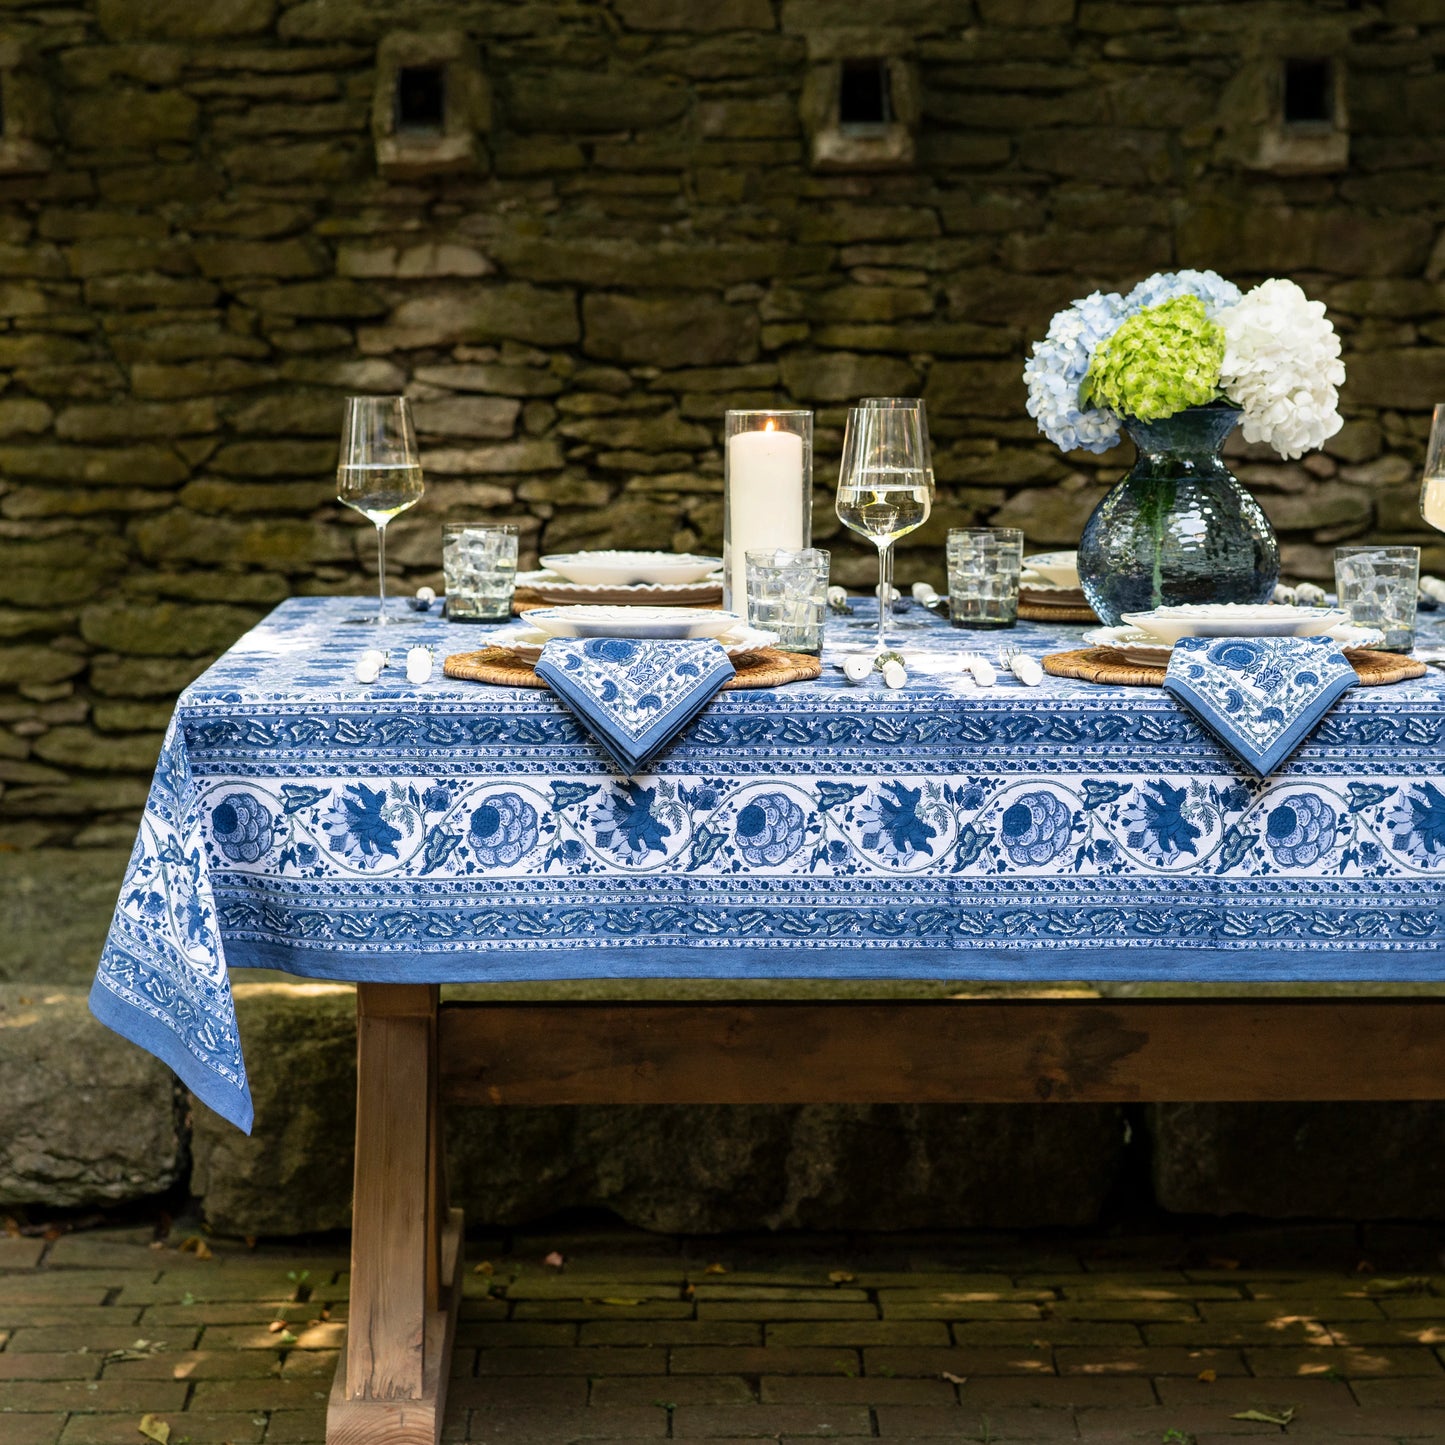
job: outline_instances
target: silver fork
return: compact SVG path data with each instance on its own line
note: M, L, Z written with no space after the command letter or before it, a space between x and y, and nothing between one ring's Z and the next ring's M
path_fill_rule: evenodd
M1017 680L1026 685L1036 685L1041 679L1041 669L1035 660L1021 648L1010 645L1000 649L998 656L1001 665L1015 676ZM1034 662L1037 670L1029 669L1034 672L1032 677L1026 677L1019 664L1025 662Z

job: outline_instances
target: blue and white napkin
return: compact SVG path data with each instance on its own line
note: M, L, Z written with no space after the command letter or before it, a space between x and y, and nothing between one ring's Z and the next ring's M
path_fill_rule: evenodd
M736 670L721 646L711 639L677 641L644 639L597 638L589 639L553 639L546 644L534 669L629 776L685 728Z
M1174 644L1163 686L1232 751L1262 776L1268 775L1306 738L1343 693L1360 680L1336 642L1328 636L1276 638L1182 638Z

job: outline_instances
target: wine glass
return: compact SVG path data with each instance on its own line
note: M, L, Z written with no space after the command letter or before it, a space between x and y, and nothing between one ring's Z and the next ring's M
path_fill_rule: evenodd
M893 406L866 405L849 408L835 512L847 527L872 541L878 549L880 578L877 644L879 651L887 650L886 627L892 611L885 604L891 582L891 549L896 540L922 525L931 511L933 488L926 449L922 401L904 400Z
M936 495L935 482L925 404L921 399L904 397L870 397L860 399L856 405L865 408L896 409L900 408L917 409L921 432L930 499ZM890 623L893 627L903 629L916 629L928 625L923 622L900 620L892 611L893 603L891 597L894 586L894 554L890 548L887 558L887 586L889 591L879 596L889 596ZM880 601L880 607L886 604Z
M377 528L379 600L376 624L385 625L385 528L390 519L419 502L424 486L409 400L400 396L346 398L337 476L339 500L368 518Z
M1432 427L1427 447L1420 503L1421 516L1433 528L1445 531L1445 403L1439 403L1434 409Z

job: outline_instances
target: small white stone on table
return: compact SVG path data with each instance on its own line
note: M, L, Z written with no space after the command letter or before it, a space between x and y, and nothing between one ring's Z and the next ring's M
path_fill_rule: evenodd
M874 670L874 663L872 657L861 654L853 654L844 658L842 665L843 671L848 681L856 685L862 683Z
M387 664L387 654L381 650L372 648L364 651L355 666L355 678L358 683L369 684L376 682L382 670Z
M982 688L993 687L997 680L997 671L988 660L980 655L974 654L968 654L964 660L969 671L977 685Z
M1290 606L1297 605L1297 594L1296 589L1279 583L1274 590L1272 601L1276 604Z
M433 653L431 648L423 646L414 646L408 650L406 664L406 674L408 681L414 684L421 684L429 681L433 668Z
M882 674L885 686L891 689L901 688L905 685L907 678L906 670L903 664L895 659L887 662L883 665Z
M1295 589L1295 596L1296 604L1303 607L1316 607L1324 605L1327 595L1324 589L1315 584L1306 582L1297 585Z
M925 582L917 582L912 585L911 594L914 600L921 605L928 606L938 601L939 594L933 586Z

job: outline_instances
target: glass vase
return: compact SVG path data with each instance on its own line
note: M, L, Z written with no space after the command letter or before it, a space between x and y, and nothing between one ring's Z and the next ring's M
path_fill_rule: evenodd
M1105 624L1118 625L1123 613L1184 604L1269 602L1278 578L1280 556L1273 530L1261 507L1225 466L1220 450L1242 415L1236 407L1218 401L1148 423L1125 417L1122 422L1139 453L1132 468L1097 506L1086 523L1077 551L1080 582L1091 606Z

